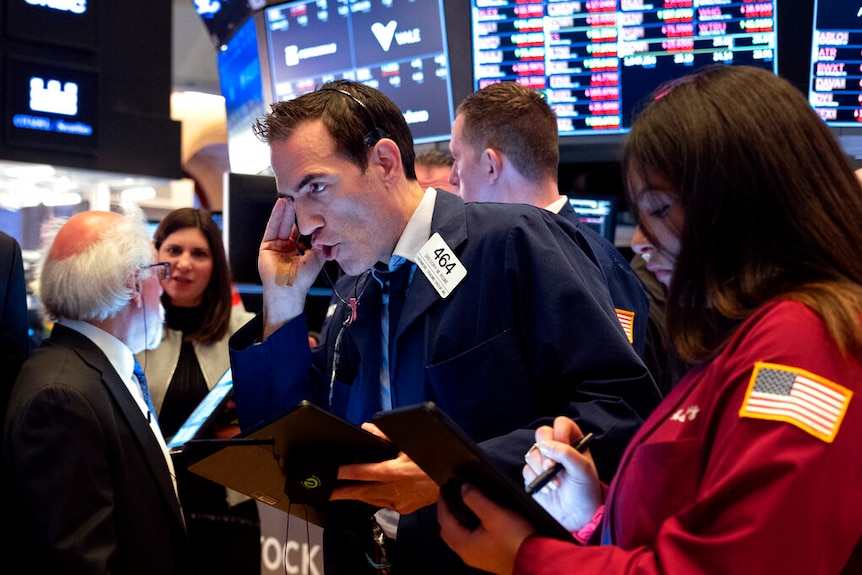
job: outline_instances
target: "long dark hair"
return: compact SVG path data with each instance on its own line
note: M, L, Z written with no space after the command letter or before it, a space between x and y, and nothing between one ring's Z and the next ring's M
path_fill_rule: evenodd
M859 356L862 349L859 315L862 310L862 188L835 138L796 88L765 70L742 66L719 66L706 69L658 89L634 123L623 152L622 162L630 201L635 206L637 191L631 188L632 174L647 182L651 174L667 179L685 213L680 249L668 293L667 324L677 350L686 361L702 361L715 355L739 324L765 303L778 298L790 298L804 303L818 313L843 352ZM649 228L641 227L652 240Z
M232 304L231 277L220 230L207 209L180 208L170 212L161 221L154 235L155 246L158 251L167 237L179 230L187 228L199 228L208 242L213 261L212 275L203 295L205 310L204 320L200 330L186 335L186 340L204 343L213 343L220 340L228 331ZM169 295L165 292L162 296L163 305L171 304Z

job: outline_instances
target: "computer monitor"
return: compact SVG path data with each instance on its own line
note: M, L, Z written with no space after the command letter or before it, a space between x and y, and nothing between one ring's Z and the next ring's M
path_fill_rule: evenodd
M96 0L69 2L54 2L27 0L11 0L0 6L0 22L5 18L5 34L9 37L31 42L45 43L85 50L89 52L96 52L102 44L99 37L105 10L104 0Z
M258 269L258 254L262 238L273 207L278 197L276 182L274 176L245 174L227 172L224 176L223 184L222 235L233 277L240 293L262 293L262 284ZM341 273L337 263L331 260L324 265L325 274L321 273L309 291L309 295L328 297L331 293L330 280L335 281Z
M370 0L358 2L339 2L332 0L297 0L267 7L264 11L268 54L269 81L274 101L288 100L318 88L327 81L342 79L358 81L378 89L399 106L413 134L415 143L435 142L449 139L454 110L444 0Z
M100 72L90 67L71 65L46 58L34 58L10 54L4 61L5 75L0 75L6 81L3 85L5 109L1 116L3 139L7 145L35 150L65 151L80 154L96 155L100 136L100 119L104 116L99 109L100 83Z
M588 226L613 243L615 238L617 211L617 198L613 196L597 195L593 196L569 196L568 201L579 217L581 224Z
M261 7L262 0L253 1L245 0L209 0L192 2L196 12L200 17L206 28L210 38L216 47L223 45L227 40L252 12L253 8Z
M859 67L860 51L862 44L862 4L845 0L814 0L814 7L808 96L810 104L835 134L848 154L858 159L862 157L862 87L862 72Z
M237 173L259 174L268 169L270 163L268 146L257 138L252 129L254 122L266 113L260 55L260 36L257 32L257 22L255 17L250 17L237 27L234 33L218 50L217 59L221 90L225 103L230 171Z
M516 0L471 0L474 90L502 80L517 81L543 93L557 115L561 147L590 143L592 160L615 160L618 147L629 130L634 113L647 95L663 82L689 73L708 64L722 63L756 65L777 73L776 30L777 0L757 2L716 2L701 6L690 0L655 2L600 0L581 2L558 2L543 0L527 3ZM595 157L599 149L605 149L610 153Z
M257 261L260 244L272 209L277 198L277 190L275 180L273 176L244 174L229 172L224 174L223 189L223 239L234 281L242 285L260 285L261 281L258 270Z

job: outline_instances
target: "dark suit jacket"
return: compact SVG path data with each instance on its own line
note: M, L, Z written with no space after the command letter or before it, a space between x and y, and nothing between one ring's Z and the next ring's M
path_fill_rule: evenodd
M580 218L567 201L557 214L573 223L579 230L590 245L605 276L610 294L615 307L635 314L632 323L632 344L642 358L646 350L650 307L648 295L641 282L629 263L614 245L603 236L588 226L580 223Z
M4 517L12 535L14 573L114 573L126 575L185 574L191 573L191 556L183 520L163 453L145 418L118 374L98 347L76 331L57 324L52 334L24 365L12 393L6 425L3 455L4 497L8 504Z
M660 400L655 384L621 328L604 279L587 241L570 223L545 210L525 205L464 202L456 195L438 191L430 233L439 233L467 269L467 275L446 299L441 298L421 271L417 269L407 294L390 361L393 407L433 400L519 480L523 457L533 440L533 427L559 414L568 414L598 436L591 450L605 478L609 480L630 437ZM307 343L307 328L303 316L285 325L260 345L250 345L262 333L259 316L231 338L235 399L241 425L246 428L290 409L301 399L309 399L356 423L367 421L380 409L381 311L380 286L370 278L359 303L357 320L343 333L336 381L330 391L330 371L336 335L347 308L341 303L326 327L323 344L311 352ZM433 507L400 519L397 546L403 551L412 543L428 547L439 538ZM425 552L417 549L405 553L405 573L448 572L437 549ZM340 281L340 294L346 299L367 282L348 277ZM325 549L327 562L335 555Z
M28 318L24 270L20 246L16 240L7 234L0 232L0 423L3 420L10 392L21 366L29 355Z

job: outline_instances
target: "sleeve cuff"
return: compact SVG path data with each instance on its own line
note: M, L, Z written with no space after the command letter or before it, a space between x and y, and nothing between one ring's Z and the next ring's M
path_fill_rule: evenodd
M598 527L601 523L603 518L605 506L601 504L591 520L576 532L571 535L580 543L584 545L588 544L588 543Z

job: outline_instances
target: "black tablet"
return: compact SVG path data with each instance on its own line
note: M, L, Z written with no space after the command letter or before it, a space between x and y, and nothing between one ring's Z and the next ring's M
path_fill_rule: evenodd
M568 541L575 541L571 533L551 516L542 506L526 493L524 486L502 472L495 462L446 414L431 401L378 413L372 420L384 433L441 487L441 496L446 496L445 491L464 482L473 484L494 501L517 512L531 522L541 535Z
M269 505L321 525L325 523L326 507L332 490L340 484L336 479L339 465L381 461L396 457L399 451L396 446L327 411L307 401L303 401L288 413L262 426L232 439L201 441L219 448L216 452L190 465L189 469L195 473Z
M223 410L231 394L233 382L232 372L229 367L222 376L168 442L167 446L174 454L182 450L188 442L195 440L205 433Z

